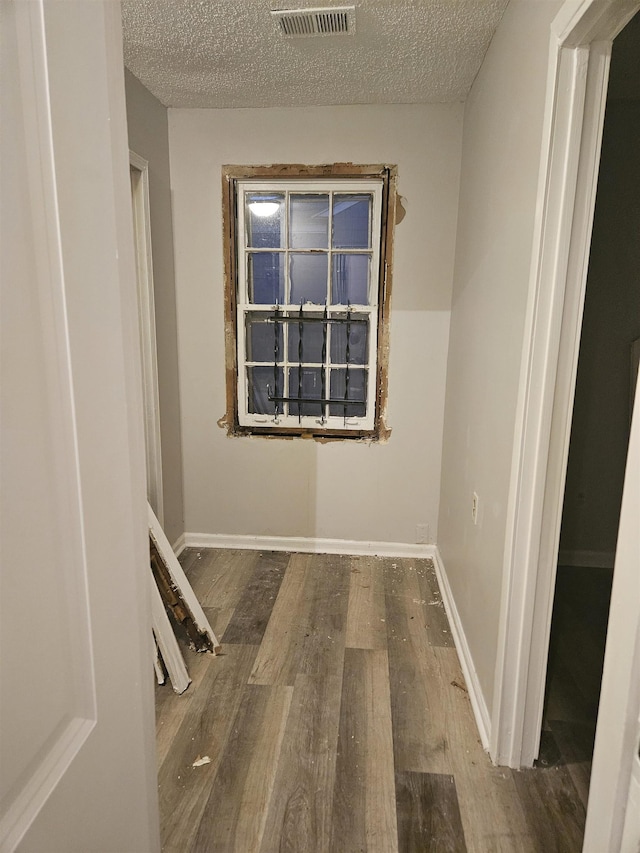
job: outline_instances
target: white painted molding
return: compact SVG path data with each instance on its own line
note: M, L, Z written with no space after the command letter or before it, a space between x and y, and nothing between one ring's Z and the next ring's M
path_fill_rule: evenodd
M154 637L174 690L178 694L183 694L191 682L181 650L176 638L159 591L154 579L150 576L150 591L152 607L152 625Z
M438 548L434 546L432 555L442 598L464 677L483 748L488 752L491 739L491 717L480 684L463 627L449 583L444 564Z
M169 543L164 532L149 503L147 503L149 534L155 546L159 556L170 576L172 581L179 591L182 602L188 611L198 631L208 637L214 654L218 654L220 645L203 609Z
M371 555L386 557L434 558L435 546L431 545L318 538L312 537L288 537L192 533L187 532L178 541L183 540L181 551L186 547L298 552L305 553L358 555L366 556Z
M611 569L612 570L614 566L615 552L605 552L585 550L563 550L559 552L558 561L558 566Z
M152 247L150 214L148 162L130 149L129 154L130 167L138 176L136 180L131 180L137 283L138 313L143 390L145 440L148 496L160 524L164 524L164 505L159 391Z
M179 557L186 546L185 534L183 532L175 541L172 546L172 549L176 557Z

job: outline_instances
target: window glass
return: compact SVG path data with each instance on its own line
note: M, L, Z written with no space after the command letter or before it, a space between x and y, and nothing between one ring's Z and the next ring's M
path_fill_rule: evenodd
M367 371L360 368L340 368L331 370L330 381L331 400L342 399L360 402L342 403L332 403L329 407L329 412L332 416L355 417L364 417L366 410L366 397Z
M285 255L280 253L263 252L259 253L248 253L248 295L249 301L258 304L266 304L271 305L282 304L284 300L285 290L284 286L285 282Z
M369 305L369 292L370 258L368 254L347 254L341 253L333 255L332 278L332 304L353 305Z
M361 248L366 249L371 247L371 216L372 198L370 194L356 195L352 194L348 195L333 194L333 225L332 229L333 235L332 244L334 248Z
M324 253L320 254L311 254L291 253L290 258L290 303L297 305L307 303L311 303L323 305L327 298L327 287L328 255Z
M322 384L324 369L319 367L304 367L300 370L297 366L289 370L289 396L292 398L301 397L306 399L302 404L294 403L289 403L289 413L297 418L299 415L321 417L324 409L320 403L305 402L314 398L322 399Z
M278 368L274 371L273 366L267 367L247 367L248 412L255 414L267 414L274 415L276 411L276 403L269 400L269 396L282 396L284 372L282 368ZM282 402L278 406L279 413L283 411Z
M289 244L291 248L301 248L305 249L320 248L328 249L329 200L329 196L322 194L305 195L299 194L290 194L290 227Z
M313 315L305 314L306 321L302 321L302 336L300 332L300 324L296 322L288 324L288 358L290 362L317 363L323 363L323 323L319 322L322 318L321 314ZM300 351L299 344L302 339L302 347ZM315 322L309 319L314 318Z
M362 315L353 314L350 323L331 323L331 343L330 347L331 363L336 364L366 364L368 354L368 323ZM347 315L342 315L345 319Z
M283 328L281 323L274 322L265 317L263 313L254 312L246 314L246 355L247 361L273 363L276 358L276 346L278 355L277 362L282 361L284 356L283 333Z
M247 193L245 197L246 209L246 245L251 248L282 248L284 244L284 195L275 193Z

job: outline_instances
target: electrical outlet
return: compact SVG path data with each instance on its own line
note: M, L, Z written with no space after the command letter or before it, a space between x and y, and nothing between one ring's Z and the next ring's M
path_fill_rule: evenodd
M427 544L429 540L429 525L426 523L416 524L416 544Z
M473 492L472 499L472 517L474 525L477 525L478 521L479 498L476 492Z

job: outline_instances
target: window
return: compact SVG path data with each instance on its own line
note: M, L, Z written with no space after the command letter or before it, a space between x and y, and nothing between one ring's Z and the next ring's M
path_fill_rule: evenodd
M361 173L315 175L305 168L305 176L235 173L226 175L229 182L227 300L228 327L233 341L233 361L228 372L230 410L227 420L234 433L333 435L337 437L379 437L382 425L383 389L386 384L386 362L381 356L382 342L386 334L386 271L389 170L379 168L373 173Z

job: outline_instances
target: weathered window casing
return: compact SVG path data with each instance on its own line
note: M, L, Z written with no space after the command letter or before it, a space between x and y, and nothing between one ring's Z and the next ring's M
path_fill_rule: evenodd
M395 192L395 170L391 167L338 164L327 166L224 167L223 176L225 255L225 294L227 413L222 422L233 435L261 434L270 436L379 439L388 435L384 422L387 382L390 263Z

